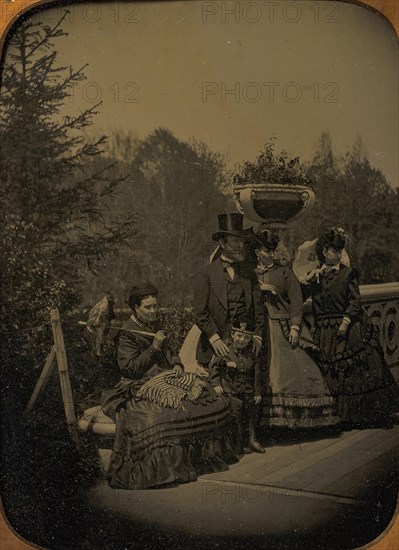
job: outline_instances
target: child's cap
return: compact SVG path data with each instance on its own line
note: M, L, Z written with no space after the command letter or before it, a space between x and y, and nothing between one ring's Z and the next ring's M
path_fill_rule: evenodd
M236 332L240 332L252 335L254 334L254 329L251 323L248 322L244 320L234 320L232 327L232 331Z

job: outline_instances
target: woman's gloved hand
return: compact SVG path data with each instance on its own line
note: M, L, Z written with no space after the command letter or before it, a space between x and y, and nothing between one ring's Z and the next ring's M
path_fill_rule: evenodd
M296 348L299 342L299 331L298 327L294 326L291 326L288 339L290 344L293 349Z
M176 374L174 375L178 378L184 375L184 371L181 365L175 365L172 370Z
M345 317L340 324L338 328L338 337L343 339L344 338L345 338L347 333L350 322Z
M315 279L318 284L319 282L320 274L322 273L322 269L321 271L320 267L309 272L305 278L302 282L303 283L307 284L311 282L313 278L314 279Z

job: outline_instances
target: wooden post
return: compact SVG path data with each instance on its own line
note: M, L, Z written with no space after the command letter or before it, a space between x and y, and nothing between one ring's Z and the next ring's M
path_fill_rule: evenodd
M78 444L78 434L73 399L69 375L66 352L58 308L50 311L54 343L61 388L64 407L68 429L75 444Z
M25 414L30 412L39 397L47 382L50 376L54 364L54 360L56 356L55 346L53 346L50 353L47 358L44 366L40 376L37 382L32 395L26 408Z

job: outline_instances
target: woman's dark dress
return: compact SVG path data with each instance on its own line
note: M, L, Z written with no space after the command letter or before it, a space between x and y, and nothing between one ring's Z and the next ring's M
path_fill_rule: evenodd
M338 413L341 421L357 423L371 423L383 421L393 412L398 411L398 388L385 362L378 340L375 327L362 308L356 270L340 264L339 269L320 274L318 283L315 277L303 288L305 297L311 294L315 326L314 340L319 349L318 363L333 396L337 399ZM344 316L351 319L345 338L338 337L338 328Z
M210 471L219 471L228 469L227 463L237 462L237 458L231 440L234 429L234 418L231 414L229 400L222 396L217 396L212 387L208 383L195 403L186 399L183 403L184 409L167 408L137 397L137 392L144 383L159 373L172 369L174 365L179 364L179 357L172 357L170 350L159 351L151 345L153 338L135 334L132 330L151 330L144 327L131 318L126 322L119 335L118 356L118 363L124 377L114 389L103 392L102 407L105 414L116 420L116 434L109 472L109 482L112 487L131 489L144 489L169 483L194 481L199 473Z

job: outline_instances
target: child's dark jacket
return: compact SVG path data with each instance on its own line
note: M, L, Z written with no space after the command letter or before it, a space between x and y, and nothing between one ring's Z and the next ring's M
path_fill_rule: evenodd
M256 395L260 395L262 388L262 382L260 362L256 356L252 351L252 342L243 350L239 352L235 350L231 341L225 341L229 349L229 353L227 357L221 357L213 356L209 365L209 372L210 382L213 387L221 386L226 394L234 395L239 394L246 394L250 397ZM232 362L236 363L236 369L226 364Z

